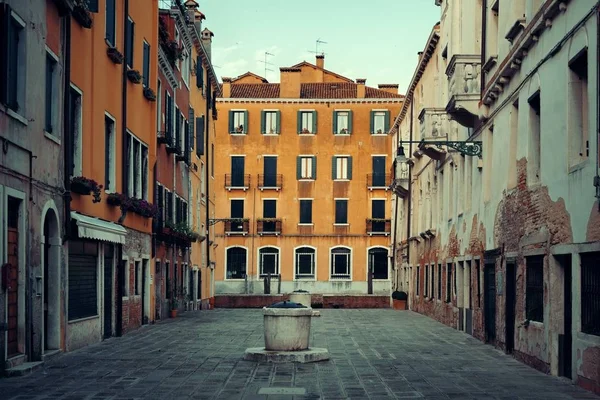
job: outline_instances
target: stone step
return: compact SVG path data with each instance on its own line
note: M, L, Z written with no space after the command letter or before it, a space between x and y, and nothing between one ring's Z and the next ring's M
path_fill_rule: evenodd
M42 367L45 361L37 361L35 362L26 362L22 364L9 369L5 370L5 374L7 377L16 376L22 376L30 374L33 371Z
M42 356L42 360L44 361L48 361L62 354L61 350L55 349L57 350L46 350L44 354Z

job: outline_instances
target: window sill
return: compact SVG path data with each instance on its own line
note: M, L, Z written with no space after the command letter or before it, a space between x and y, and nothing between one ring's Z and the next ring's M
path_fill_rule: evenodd
M242 282L246 280L242 278L226 278L223 280L228 281L242 281Z
M277 137L281 135L278 133L263 133L262 136L270 136L274 137L272 136Z
M298 223L298 226L314 226L314 223Z
M298 135L301 136L314 136L317 134L313 133L303 133L299 132Z
M387 133L371 133L372 136L385 136L383 137L387 136Z
M352 278L336 278L330 277L329 281L332 282L348 281L352 281Z
M2 106L3 111L9 116L23 124L24 126L28 126L28 122L26 118L20 114L11 109L7 107Z
M334 133L334 136L351 136L351 133Z
M234 132L230 132L230 135L235 136L245 136L248 134L244 132L243 133L235 132Z
M351 224L347 223L335 223L332 225L337 226L348 226Z
M316 278L314 277L309 277L305 278L301 277L294 277L294 281L305 281L303 282L310 281L316 281Z
M68 321L68 324L72 324L81 322L85 321L99 318L99 315L95 315L93 316L85 317L73 320Z
M334 179L335 182L348 182L351 180L349 179Z
M303 182L311 182L316 180L313 178L301 178L303 179L298 179L298 181Z
M56 137L52 134L46 131L44 131L44 136L51 141L60 146L61 145L61 141L60 139Z

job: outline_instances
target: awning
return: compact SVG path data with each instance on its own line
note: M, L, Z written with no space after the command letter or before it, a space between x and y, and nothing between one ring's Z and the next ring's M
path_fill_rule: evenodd
M71 218L75 220L78 228L78 233L79 237L124 244L127 231L123 226L96 218L80 214L72 210L71 214Z

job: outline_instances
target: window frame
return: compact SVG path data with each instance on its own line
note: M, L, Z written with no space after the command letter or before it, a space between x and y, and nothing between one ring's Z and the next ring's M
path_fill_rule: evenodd
M231 124L233 131L228 132L232 135L246 135L248 132L248 121L246 121L247 110L237 109L230 110L232 120ZM240 115L242 120L240 125L236 124L236 117L240 123ZM239 126L243 127L241 131L238 130Z
M144 200L148 200L148 165L149 159L148 145L136 136L136 135L128 129L126 130L127 136L129 155L130 158L128 176L129 176L127 191L128 196ZM135 147L136 141L139 146L138 160L135 160ZM144 148L147 151L144 158ZM135 196L139 193L140 197Z
M6 95L5 104L7 109L7 113L27 126L27 118L25 118L26 95L25 90L27 66L26 47L26 38L22 37L27 34L27 23L13 9L9 7L10 13L8 19L9 27L6 28L10 31L8 42L10 48L10 41L15 25L19 26L17 33L16 58L13 65L10 58L7 61L7 70L6 72L9 83L6 88ZM14 68L14 78L11 74L11 68Z
M349 198L334 198L334 226L349 226L349 206L348 208ZM345 210L345 222L338 222L338 204L345 204L346 209Z
M347 246L334 246L329 249L329 281L352 281L353 276L352 275L353 271L352 270L352 248ZM346 255L347 270L347 274L334 274L335 262L336 255ZM348 250L345 252L334 253L334 250L338 249ZM333 276L335 275L345 276L339 278Z
M367 248L367 269L366 274L367 274L366 278L368 282L368 279L370 258L370 254L372 250L380 249L385 250L386 256L386 278L375 278L375 269L373 264L373 276L372 280L379 282L386 282L391 281L391 272L390 253L389 249L383 246L379 245L374 245Z
M337 136L346 136L351 135L352 131L352 110L348 109L335 109L334 112L333 130L333 134ZM340 125L341 117L346 116L346 128L341 128L340 130ZM342 129L346 129L346 132L341 132Z
M545 307L544 302L544 275L545 255L533 255L525 257L525 267L526 271L525 288L525 316L526 320L543 324L544 320ZM535 312L531 308L536 302L536 298L541 306L541 317L539 311ZM541 287L533 280L534 272L537 274L541 274ZM542 271L533 271L538 268ZM539 275L535 276L539 278ZM539 297L541 294L541 300Z
M316 180L316 155L299 155L300 161L300 174L299 181L312 181ZM310 171L310 174L306 174L304 173ZM312 174L315 172L315 175Z
M143 58L142 63L143 61L142 68L142 85L145 89L150 87L151 67L150 58L151 60L151 45L145 38L143 41ZM146 71L147 69L147 73L145 73Z
M294 281L317 281L317 276L316 272L317 270L317 248L312 246L302 245L294 248ZM308 255L311 257L311 274L299 274L299 256ZM303 249L307 249L312 250L312 252L302 253L298 253L298 251Z
M112 120L112 128L110 140L109 158L110 159L106 160L106 147L105 150L105 172L104 191L107 193L112 193L116 192L116 118L106 111L105 110L104 116L105 114L105 147L107 142L106 137L106 123L107 119ZM106 174L107 170L106 166L107 160L109 163L108 173L109 172L108 182L107 183Z
M106 0L105 3L105 42L111 47L116 47L117 39L117 33L116 24L117 19L116 6L116 0ZM110 40L108 36L108 9L109 1L112 1L113 7L113 30L112 35L113 41Z
M299 221L298 225L310 226L314 225L313 220L313 207L314 199L312 198L300 198L298 199L299 205ZM306 202L304 201L309 201L310 203L310 222L302 222L302 202Z
M247 276L248 272L248 248L244 246L237 245L233 245L225 248L225 257L224 261L225 269L225 273L224 280L229 281L243 281L245 276ZM229 257L229 249L239 248L245 250L245 273L243 273L241 278L232 278L228 277L228 273Z
M48 110L48 100L56 100L61 97L58 90L60 83L58 78L59 58L47 45L46 47L46 66L45 73L46 71L45 92L45 111L44 130L45 132L58 138L60 135L60 129L58 129L59 121L59 101L50 101L50 110ZM50 76L50 88L48 87L48 63L52 62L52 70ZM51 89L49 94L48 89Z
M134 50L135 44L135 21L129 15L126 22L131 23L131 38L129 38L127 24L125 30L125 34L127 37L129 47L128 48L130 54L125 54L125 65L130 69L134 69L134 64L135 54Z
M300 119L298 123L299 129L299 134L308 135L315 135L317 132L316 123L316 110L298 110ZM305 115L306 117L306 125L305 122ZM306 130L308 132L303 132Z
M334 155L335 169L335 174L334 181L350 181L352 176L351 177L352 161L352 155Z
M281 268L281 250L278 246L266 245L258 248L257 251L257 275L258 279L266 278L267 274L263 272L264 267L263 263L264 261L263 257L266 255L275 255L275 272L271 274L272 277L280 274ZM262 252L266 249L275 249L277 252Z
M372 109L373 117L373 132L370 134L377 135L387 135L386 126L386 118L388 111L389 110L384 110L374 109L373 111ZM378 116L380 116L382 120L382 126L381 133L377 132L377 122Z

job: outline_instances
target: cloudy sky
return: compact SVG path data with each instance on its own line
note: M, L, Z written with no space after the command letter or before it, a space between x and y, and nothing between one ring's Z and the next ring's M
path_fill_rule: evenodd
M399 83L402 94L408 85L417 62L417 52L422 51L431 29L440 18L440 8L434 5L434 0L302 0L198 0L201 10L206 16L203 26L214 32L212 54L216 72L219 77L234 77L249 71L265 76L265 65L259 61L265 61L265 51L274 55L268 57L269 67L266 78L271 82L279 82L279 67L293 65L304 60L314 63L314 53L317 38L328 43L319 45L319 51L325 51L325 68L353 79L366 77L368 86L375 86L380 83Z

